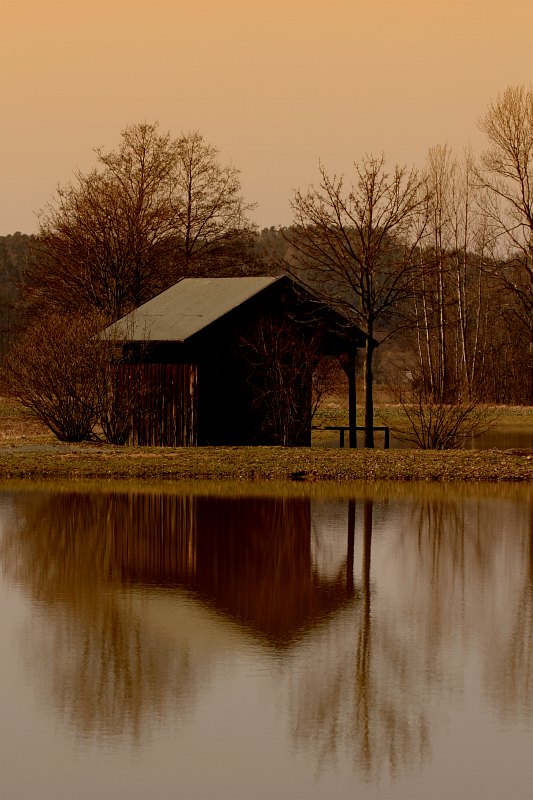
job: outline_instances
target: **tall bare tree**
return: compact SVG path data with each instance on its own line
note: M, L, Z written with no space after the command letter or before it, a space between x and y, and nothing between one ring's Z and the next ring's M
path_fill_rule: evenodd
M219 165L217 149L205 143L199 133L185 134L174 140L168 133L161 133L157 124L140 123L122 131L120 146L111 153L96 149L97 167L86 174L77 171L73 182L57 189L56 196L40 215L40 232L33 266L24 275L27 294L34 305L56 310L85 308L102 312L108 320L117 318L195 268L214 269L230 257L236 262L246 247L246 237L252 227L247 217L250 208L242 198L238 171L233 167Z
M500 244L500 258L497 268L498 276L505 287L516 296L521 320L529 331L530 349L529 394L533 403L533 89L527 89L523 86L509 86L496 100L490 103L486 113L478 124L487 137L489 146L480 159L482 166L478 173L480 183L487 191L487 199L483 211L493 227L494 235Z
M40 231L33 265L25 274L25 287L33 304L57 311L82 308L97 310L112 320L136 304L146 299L167 283L172 258L170 198L176 147L168 135L160 134L156 125L141 124L124 130L119 148L115 152L107 154L97 150L98 167L85 174L77 171L74 181L58 188L55 197L40 214Z
M365 447L373 447L373 360L379 324L390 331L399 324L402 302L412 296L419 274L418 249L424 234L427 216L427 191L424 181L416 170L398 166L389 171L383 157L365 157L355 168L355 180L349 187L345 187L343 177L329 176L324 167L320 165L320 183L304 192L297 191L292 202L295 226L291 232L291 248L287 261L287 270L320 299L336 307L364 330L367 335L365 358Z
M486 336L489 320L487 299L491 283L482 266L491 256L489 237L484 217L479 213L477 188L474 184L474 167L471 155L467 152L462 162L455 158L448 146L435 146L429 152L425 171L430 197L429 206L428 235L423 257L428 269L421 271L421 280L413 302L413 319L412 334L416 338L417 372L424 383L424 389L434 401L456 400L463 393L470 399L476 395L482 383L485 360Z
M230 265L233 270L237 270L247 262L247 245L251 246L250 235L252 228L247 215L254 206L245 203L241 191L239 171L233 165L221 165L218 160L218 150L206 142L198 132L193 132L181 137L176 143L176 167L172 190L172 223L174 232L179 244L176 250L177 268L185 274L213 269L219 273Z

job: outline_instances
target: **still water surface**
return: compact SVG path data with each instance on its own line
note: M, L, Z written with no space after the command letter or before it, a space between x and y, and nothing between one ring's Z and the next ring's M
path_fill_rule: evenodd
M297 800L367 798L410 800L530 798L533 776L533 490L529 487L393 487L354 488L353 496L231 497L165 491L91 492L59 490L3 491L0 495L0 797L9 800L93 800L97 798L211 800Z

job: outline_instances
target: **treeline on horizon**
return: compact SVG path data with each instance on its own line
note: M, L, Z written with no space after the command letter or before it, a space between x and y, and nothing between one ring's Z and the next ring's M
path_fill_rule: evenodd
M477 318L468 333L473 362L477 360L478 382L483 402L501 404L529 404L527 377L530 366L528 332L515 308L516 303L512 293L504 294L500 283L491 279L476 253L470 253L462 265L466 268L466 281L476 298ZM39 241L38 235L17 233L0 236L0 353L5 353L20 333L24 304L21 299L20 289L24 279L24 274ZM245 271L241 266L238 273L252 275L279 274L290 249L292 226L276 228L272 226L253 233L253 248L248 248ZM465 335L457 310L456 287L449 287L445 290L450 296L443 306L445 319L439 327L434 324L432 330L424 332L426 346L429 338L438 338L446 350L450 373L457 374L460 355L459 339ZM377 352L376 383L386 384L408 368L410 352L414 347L412 330L399 332ZM218 276L235 274L227 267L214 271ZM449 252L449 261L457 263L457 253ZM386 323L380 337L387 334Z

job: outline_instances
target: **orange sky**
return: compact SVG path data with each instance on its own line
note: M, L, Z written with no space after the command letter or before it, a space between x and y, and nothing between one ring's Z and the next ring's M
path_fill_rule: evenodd
M385 154L390 162L423 164L429 146L447 142L459 153L470 143L477 150L482 140L475 123L490 101L509 84L533 84L533 2L529 0L304 0L146 0L2 0L1 88L0 234L37 230L36 212L50 199L57 184L67 181L76 167L86 170L94 164L93 147L115 148L122 127L144 120L155 121L174 134L197 129L240 170L246 199L258 204L255 217L260 226L290 223L289 201L295 189L317 180L319 158L330 171L350 173L351 164L366 153Z

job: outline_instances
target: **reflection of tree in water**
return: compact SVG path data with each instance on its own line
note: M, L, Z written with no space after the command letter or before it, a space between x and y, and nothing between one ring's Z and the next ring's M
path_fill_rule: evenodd
M46 492L15 495L18 525L5 533L1 555L5 572L38 601L27 652L53 701L67 720L82 734L128 735L139 740L154 719L185 709L200 687L205 663L178 638L166 640L136 612L135 598L153 590L171 597L181 587L231 618L282 656L279 673L289 681L289 703L293 736L327 760L346 749L369 777L388 767L394 774L428 758L431 724L446 713L446 703L464 690L456 644L475 642L485 646L487 684L500 709L533 708L531 687L533 628L531 524L526 550L512 546L509 526L498 513L498 505L427 495L389 507L368 498L349 504L340 556L329 571L318 567L312 552L310 500L207 498L167 494ZM530 573L524 565L524 552L529 556ZM137 586L132 597L127 585Z
M485 672L487 691L500 718L505 721L515 718L530 719L533 713L533 500L529 499L528 509L527 532L517 553L520 562L515 567L516 580L512 597L513 601L506 625L498 628L487 645L488 654Z
M488 501L451 493L433 496L425 493L407 503L396 503L388 518L386 505L366 499L358 507L356 534L362 561L361 601L355 623L350 613L335 619L309 651L313 654L306 662L295 655L293 668L298 678L290 683L292 730L297 741L313 745L322 760L333 759L342 748L351 754L369 776L380 774L387 765L393 774L429 757L431 728L446 718L451 702L458 702L465 691L465 660L473 646L482 653L485 672L491 679L490 695L498 698L500 709L533 709L533 524L529 528L529 548L519 531L516 539L513 528L523 528L520 506L507 506L498 499ZM372 513L376 528L376 509L380 514L378 533L386 531L386 540L372 541Z
M5 536L2 553L4 570L38 602L40 626L34 625L27 638L28 659L39 665L40 677L57 706L79 731L139 736L150 720L187 701L207 666L185 648L177 633L171 644L154 633L135 609L128 586L137 585L136 599L164 587L168 614L172 614L177 589L184 589L246 626L248 632L281 649L348 602L354 593L347 590L345 564L334 576L322 577L312 564L310 542L310 502L308 498L215 498L153 493L40 492L16 495L18 526Z
M49 625L50 617L40 614L37 618L42 625L38 630L34 624L25 649L28 660L34 662L46 691L63 720L84 736L129 736L136 743L146 736L154 719L160 723L172 711L182 711L188 706L196 677L187 654L150 635L140 621L110 597L92 604L89 620L85 615L86 610L79 607L74 615L64 607L54 610L52 632Z
M371 562L373 503L368 497L362 504L362 514L356 518L354 501L350 501L348 513L348 534L349 550L354 525L361 544L361 601L353 629L353 615L346 613L321 632L321 641L312 648L312 658L295 661L298 677L291 686L291 711L294 735L297 741L313 745L319 753L319 762L335 758L340 749L346 749L368 776L379 773L385 764L394 772L424 759L428 750L428 723L419 684L419 665L412 651L386 622L373 614L372 599Z
M1 555L5 573L13 580L22 585L38 603L31 633L26 638L26 652L60 713L82 734L130 735L135 741L146 729L151 719L162 716L172 708L181 708L194 689L195 673L187 652L180 652L155 636L143 626L120 591L121 563L116 557L118 543L124 532L138 527L137 508L133 495L108 495L45 492L19 495L17 505L19 524L5 535ZM190 499L182 498L169 511L181 519L189 513ZM155 519L156 526L169 520Z
M415 520L418 547L417 570L410 573L407 564L415 562L409 530L404 530L399 545L403 550L401 561L407 571L407 576L418 589L411 602L421 604L424 597L429 598L420 621L421 634L428 653L428 667L434 674L439 668L458 691L464 691L462 668L447 655L460 640L465 648L477 647L481 654L485 686L490 702L495 703L502 718L509 718L533 709L533 526L531 501L529 507L529 523L524 519L522 505L509 519L510 507L496 498L489 502L473 498L419 503Z

